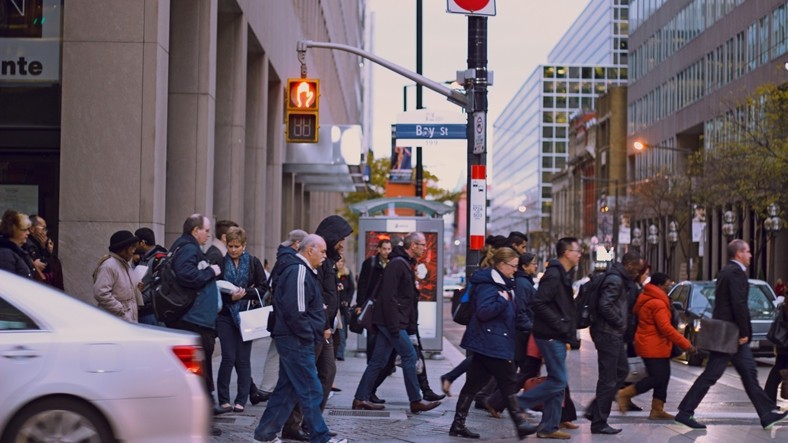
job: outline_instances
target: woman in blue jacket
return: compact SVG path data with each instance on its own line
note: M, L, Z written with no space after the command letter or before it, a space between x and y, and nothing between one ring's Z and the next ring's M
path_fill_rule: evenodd
M536 427L526 422L525 417L513 396L518 390L515 379L514 351L518 311L514 293L514 275L518 268L519 255L507 246L496 250L489 260L489 267L478 271L471 276L472 291L470 295L474 313L462 339L461 346L468 351L473 351L473 356L466 377L466 382L459 395L455 416L449 432L450 435L468 438L479 438L480 435L469 430L464 423L475 395L488 381L490 376L495 377L499 391L507 401L507 408L514 423L518 437L522 438L536 432Z

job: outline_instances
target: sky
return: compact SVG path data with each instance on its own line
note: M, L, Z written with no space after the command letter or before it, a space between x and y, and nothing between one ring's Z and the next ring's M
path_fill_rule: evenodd
M546 63L548 54L585 7L589 0L495 0L498 15L488 18L488 69L494 72L494 84L488 88L488 108L487 124L488 152L494 149L493 124L509 101L538 65ZM423 0L423 75L438 82L454 80L457 70L467 69L467 15L446 13L446 0ZM367 10L372 28L371 52L412 71L416 71L416 0L367 0ZM391 154L390 125L396 123L397 115L403 111L403 87L414 82L373 63L372 101L373 105L372 144L376 159ZM424 168L438 176L440 188L454 189L460 181L464 184L466 164L466 140L422 141L422 143ZM423 106L427 109L457 114L464 118L459 107L449 102L442 96L424 87ZM415 87L407 87L409 111L415 109Z

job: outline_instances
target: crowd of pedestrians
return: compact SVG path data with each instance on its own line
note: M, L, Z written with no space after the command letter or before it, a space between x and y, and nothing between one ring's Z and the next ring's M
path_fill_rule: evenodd
M418 331L419 282L414 268L428 246L424 233L411 232L398 245L381 238L374 254L363 261L357 283L344 258L344 241L353 232L349 223L338 215L327 216L312 234L296 229L280 244L272 271L267 271L267 261L249 254L245 230L230 220L217 220L212 241L210 219L200 213L185 219L181 236L171 245L172 268L179 284L196 292L194 303L181 317L162 323L154 315L149 284L154 263L168 253L149 228L112 233L106 251L93 270L93 295L99 308L125 320L197 333L206 354L203 382L214 403L214 415L243 412L247 403L269 402L254 433L255 441L276 442L281 438L318 443L346 441L328 429L322 414L334 385L338 361L344 360L348 326L370 299L375 301L371 325L367 325L367 366L352 397L351 409L384 410L386 401L376 394L399 360L411 413L435 410L451 392L451 384L465 372L467 380L460 391L448 435L476 439L482 437L465 425L472 403L498 417L505 408L520 439L532 434L545 439L571 439L577 415L570 393L566 359L568 351L579 348L573 284L582 253L578 239L569 237L559 239L537 286L533 283L540 259L527 251L527 234L513 232L508 236L489 236L482 260L464 290L473 312L460 344L468 356L458 367L440 377L442 395L431 390ZM682 352L698 352L676 328L676 315L667 294L675 282L666 273L653 273L637 251L631 250L604 272L594 304L590 334L597 352L598 376L595 399L584 410L592 434L617 434L622 431L607 423L613 403L624 413L633 408L632 398L652 390L650 420L672 420L693 428L705 428L692 415L730 362L735 367L765 429L788 416L775 405L779 382L786 392L788 350L778 349L776 364L763 389L759 386L754 361L748 343L751 337L746 270L752 257L747 243L736 239L728 245L729 262L717 276L713 318L732 322L740 328L738 351L732 355L710 351L706 368L682 399L675 417L665 410L671 358ZM44 218L6 209L0 222L0 268L63 289L63 274ZM269 324L272 337L259 386L254 383L251 365L252 341L244 341L240 326L241 311L273 305ZM636 383L627 384L629 357L642 358L647 375ZM223 351L217 377L214 381L211 357L218 337ZM235 397L229 396L232 371L238 375ZM532 409L542 409L540 421L532 424ZM781 305L778 314L788 319L788 309ZM547 376L539 376L543 365Z

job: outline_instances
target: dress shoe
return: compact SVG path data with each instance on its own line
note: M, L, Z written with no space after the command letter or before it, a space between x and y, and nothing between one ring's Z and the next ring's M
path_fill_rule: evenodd
M332 392L340 392L343 390L337 387L332 386L331 389Z
M271 394L272 393L265 391L259 390L249 395L251 396L250 397L250 402L254 405L255 405L261 402L265 402L270 398Z
M435 408L442 403L439 401L432 401L430 402L422 400L420 401L410 402L410 409L412 413L417 413L431 410Z
M770 429L773 425L782 420L788 415L788 411L782 412L778 410L775 410L770 412L761 420L761 424L763 428L767 430Z
M613 435L620 433L623 430L621 429L614 428L608 425L605 426L599 429L592 429L591 432L592 434Z
M354 399L352 403L352 410L382 410L386 407L381 404L376 404L369 401Z
M233 411L233 407L229 404L225 404L225 405L218 406L214 406L214 410L213 411L214 415L219 415L231 412Z
M640 412L643 411L643 408L635 404L630 400L627 409L630 411Z
M431 390L428 390L423 392L423 399L429 401L438 401L443 399L447 396L445 395L440 395Z
M593 419L593 415L590 409L586 409L586 410L583 415L584 418L590 421L594 420Z
M336 432L332 431L329 430L327 433L328 436L331 437L336 437L338 434Z
M385 404L386 401L387 400L378 398L375 394L372 394L370 397L369 401L376 404Z
M675 416L674 421L680 424L683 424L691 428L696 429L706 429L706 425L700 423L695 420L693 416L684 415L680 412Z
M551 433L546 433L538 432L537 434L537 438L550 439L570 439L571 435L565 432L558 430Z
M294 440L299 441L306 442L310 441L310 437L307 433L300 429L296 431L288 430L283 428L282 434L282 438L288 440Z

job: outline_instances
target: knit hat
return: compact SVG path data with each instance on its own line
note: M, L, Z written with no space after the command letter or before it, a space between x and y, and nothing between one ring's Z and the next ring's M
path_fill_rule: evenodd
M309 233L299 229L289 231L287 240L281 243L281 246L289 247L293 245L294 243L302 241Z
M116 252L121 250L126 247L130 246L135 243L139 242L140 239L129 231L125 230L121 230L123 231L118 231L113 234L110 239L110 244L108 249L112 252Z

